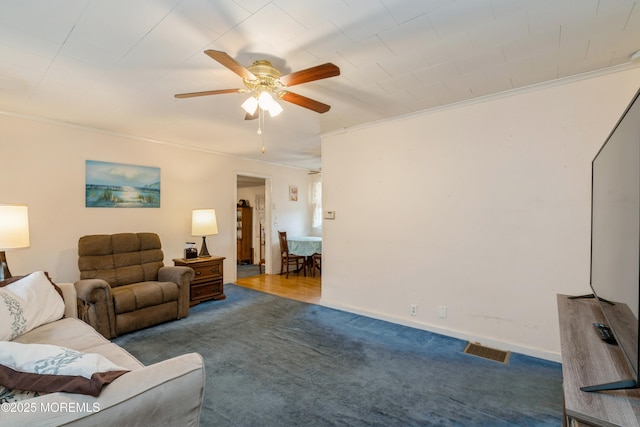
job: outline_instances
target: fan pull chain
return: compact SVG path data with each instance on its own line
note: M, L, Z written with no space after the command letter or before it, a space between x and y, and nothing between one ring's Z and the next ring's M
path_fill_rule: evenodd
M264 114L261 109L262 108L258 107L259 112L258 113L258 119L259 125L257 134L261 136L261 140L262 144L261 151L264 155L265 151L264 140L264 136L262 132L262 128L264 125Z
M257 133L258 135L262 135L262 129L261 129L263 125L263 115L262 110L259 106L258 108L258 122L259 124Z

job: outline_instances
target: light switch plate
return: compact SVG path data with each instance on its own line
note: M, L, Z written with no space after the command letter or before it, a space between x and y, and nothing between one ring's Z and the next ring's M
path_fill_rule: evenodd
M335 219L335 211L331 211L327 210L328 211L323 211L323 218L326 219Z

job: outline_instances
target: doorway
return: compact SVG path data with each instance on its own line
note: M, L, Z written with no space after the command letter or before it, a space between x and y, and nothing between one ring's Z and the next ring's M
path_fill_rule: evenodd
M271 273L270 216L267 207L271 198L270 191L270 177L246 173L237 173L236 180L236 240L237 244L236 259L236 278L242 278Z

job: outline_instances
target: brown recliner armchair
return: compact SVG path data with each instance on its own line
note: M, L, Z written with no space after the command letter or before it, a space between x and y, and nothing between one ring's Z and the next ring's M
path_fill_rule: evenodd
M92 235L80 237L78 245L80 280L75 283L78 297L78 316L107 338L112 338L129 332L172 320L188 316L190 285L195 273L190 267L164 266L160 239L156 233L121 233L110 235Z

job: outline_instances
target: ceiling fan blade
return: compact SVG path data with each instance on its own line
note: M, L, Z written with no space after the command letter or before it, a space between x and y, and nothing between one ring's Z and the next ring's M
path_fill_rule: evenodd
M256 76L246 68L239 63L234 59L224 52L213 50L205 50L204 53L224 66L228 68L235 73L244 79L255 80Z
M287 75L280 77L280 82L286 86L291 86L327 78L340 75L340 68L330 62L317 66L291 73Z
M330 110L330 106L298 94L292 93L293 92L284 91L278 96L283 100L300 106L314 111L320 113L324 113Z
M178 94L175 95L176 98L186 98L202 96L222 94L233 93L237 93L244 92L244 89L224 89L222 90L216 90L197 92Z

